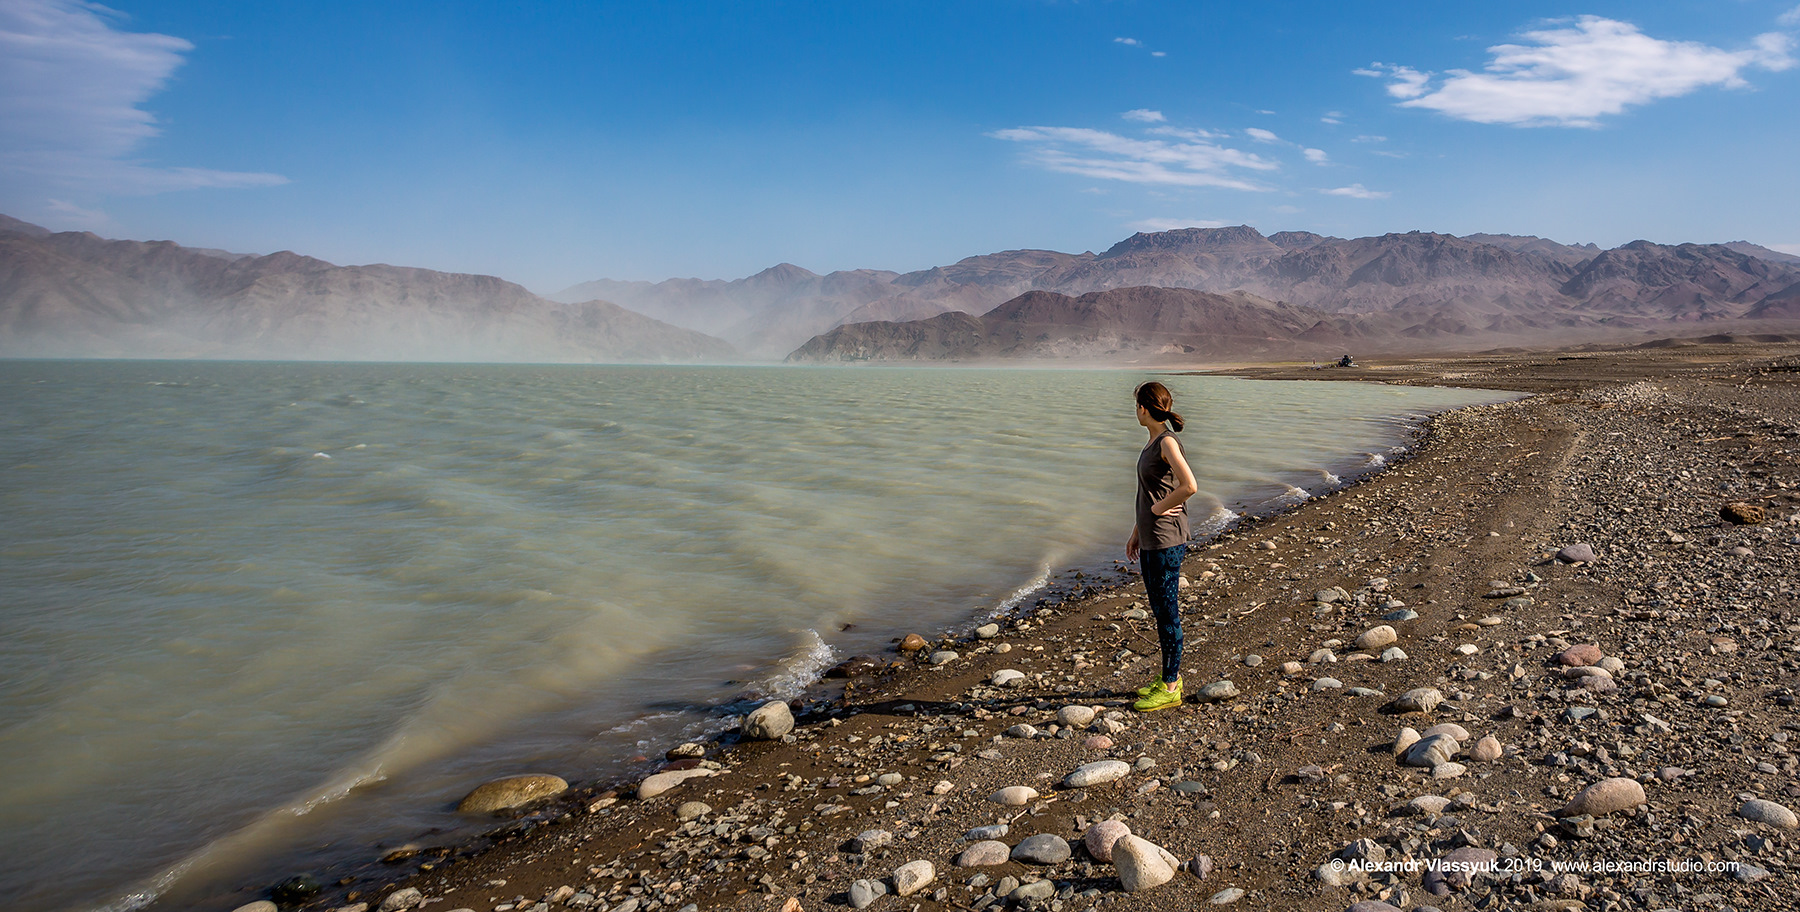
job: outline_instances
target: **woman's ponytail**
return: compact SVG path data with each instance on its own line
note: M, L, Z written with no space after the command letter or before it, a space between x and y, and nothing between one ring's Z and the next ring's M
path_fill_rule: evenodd
M1153 419L1166 423L1174 432L1180 432L1184 426L1184 420L1180 414L1172 410L1173 396L1164 385L1156 381L1148 381L1136 388L1134 395L1137 404L1145 408Z

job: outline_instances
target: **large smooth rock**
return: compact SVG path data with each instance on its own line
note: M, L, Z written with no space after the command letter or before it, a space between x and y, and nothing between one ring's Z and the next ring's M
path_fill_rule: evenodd
M764 704L747 715L743 721L741 730L744 737L756 740L777 740L791 732L795 724L791 711L785 701L775 700Z
M995 672L990 679L992 684L999 687L1017 687L1022 686L1026 680L1026 674L1014 669L1002 669Z
M1556 553L1556 559L1565 563L1571 563L1584 562L1591 563L1596 560L1596 555L1592 546L1585 543L1575 543L1563 547Z
M1115 820L1103 820L1090 826L1083 836L1083 843L1089 856L1098 861L1110 863L1113 859L1113 848L1118 841L1126 836L1131 835L1129 827L1124 822Z
M1092 707L1084 705L1068 705L1058 710L1056 718L1059 725L1069 728L1085 728L1093 722L1096 714Z
M1380 625L1363 632L1355 641L1355 647L1362 649L1381 649L1397 642L1398 636L1394 628L1387 625Z
M881 896L886 895L887 887L882 881L873 879L860 879L852 883L848 893L850 904L854 909L864 909L871 905Z
M972 844L955 858L954 864L960 867L979 867L1006 864L1011 858L1011 849L1003 842L995 840L984 840Z
M421 891L415 888L405 888L389 894L384 898L377 908L377 912L400 912L412 909L424 903L424 897Z
M1131 774L1132 769L1131 765L1123 761L1109 759L1091 762L1080 766L1066 777L1063 784L1069 788L1084 788L1120 780Z
M1598 645L1592 644L1578 644L1566 648L1556 655L1556 660L1564 666L1577 667L1593 666L1602 660L1604 653Z
M1392 752L1395 757L1401 757L1415 744L1420 740L1421 734L1409 725L1400 729L1392 746Z
M879 829L864 830L850 840L852 853L865 854L874 849L885 847L893 843L894 837L890 831Z
M1787 829L1794 829L1800 826L1800 818L1790 809L1778 803L1764 799L1751 799L1744 802L1736 812L1737 816L1750 820L1760 822Z
M1636 780L1622 777L1603 779L1583 789L1562 809L1556 813L1558 817L1574 817L1586 814L1597 817L1638 807L1648 802L1643 787Z
M1482 738L1475 744L1470 753L1472 758L1481 762L1491 762L1500 758L1503 753L1503 747L1496 737L1490 734Z
M525 775L492 781L479 786L460 801L456 810L466 813L489 813L521 806L556 796L566 791L570 785L559 777L548 775Z
M1198 699L1203 702L1218 702L1233 698L1239 695L1239 690L1233 682L1228 680L1222 680L1208 683L1200 688L1197 694Z
M1451 761L1460 750L1460 745L1455 738L1447 734L1440 733L1422 738L1408 749L1400 760L1404 765L1416 767L1432 768Z
M639 799L649 799L665 793L691 779L714 776L714 771L705 769L690 769L688 770L671 770L651 775L642 781L638 786L637 795Z
M1036 790L1028 786L1011 786L1000 789L988 796L988 801L1008 806L1023 806L1040 796Z
M677 821L685 822L702 817L713 812L714 808L700 801L687 801L677 807L675 814Z
M1071 857L1072 851L1067 841L1061 837L1053 834L1041 833L1026 838L1012 849L1010 856L1012 860L1038 864L1050 865L1059 864Z
M929 860L917 860L901 866L893 872L893 880L897 896L908 896L918 892L935 880L935 867Z
M1140 892L1168 883L1175 876L1175 867L1166 851L1155 844L1134 835L1127 835L1117 841L1112 848L1113 863L1122 885L1127 892Z
M278 906L273 902L266 900L258 900L235 908L232 912L279 912Z
M1391 705L1395 711L1403 713L1417 712L1430 713L1444 701L1443 694L1435 687L1422 687L1407 691L1394 700Z
M1459 743L1470 740L1470 733L1462 726L1453 722L1445 722L1433 725L1427 728L1421 733L1422 737L1427 737L1437 734L1447 734L1456 739Z

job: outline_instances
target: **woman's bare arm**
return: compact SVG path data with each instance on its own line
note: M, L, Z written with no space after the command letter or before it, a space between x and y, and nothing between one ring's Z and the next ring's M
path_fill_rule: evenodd
M1179 444L1171 437L1164 437L1160 445L1161 454L1174 473L1177 485L1167 496L1152 505L1152 512L1157 516L1167 515L1182 510L1185 501L1198 492L1197 483L1181 451Z

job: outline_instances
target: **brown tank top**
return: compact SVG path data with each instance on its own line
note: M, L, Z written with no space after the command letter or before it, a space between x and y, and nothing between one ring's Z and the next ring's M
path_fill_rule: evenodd
M1137 465L1136 524L1140 548L1144 550L1158 550L1185 544L1191 535L1189 521L1185 510L1172 515L1156 516L1151 507L1175 489L1177 481L1171 465L1162 457L1161 440L1165 437L1174 439L1177 447L1181 447L1180 440L1173 433L1165 431L1147 444L1141 452Z

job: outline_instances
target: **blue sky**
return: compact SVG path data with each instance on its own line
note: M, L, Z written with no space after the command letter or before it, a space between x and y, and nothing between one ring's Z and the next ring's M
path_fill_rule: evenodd
M238 2L0 0L0 211L55 228L256 252L290 249L342 263L382 262L497 274L547 292L590 278L738 277L784 260L821 272L861 266L910 270L1004 248L1102 249L1137 230L1238 223L1350 236L1409 230L1537 234L1568 242L1750 240L1800 253L1800 7L1795 0L1471 4L982 0L948 2L708 3Z

